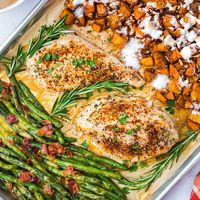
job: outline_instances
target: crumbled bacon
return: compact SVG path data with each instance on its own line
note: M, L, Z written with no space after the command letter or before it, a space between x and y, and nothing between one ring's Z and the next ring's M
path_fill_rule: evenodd
M46 154L48 154L47 145L46 144L42 144L41 149L42 154L48 155Z
M4 146L3 140L0 138L0 147Z
M46 125L52 124L51 123L51 122L47 120L42 120L42 123Z
M6 118L7 123L12 124L16 123L18 121L16 116L13 114L9 114Z
M32 162L31 158L28 158L26 161L27 164L32 164Z
M65 153L65 147L58 143L51 143L53 144L49 144L48 147L48 152L50 156L59 155L61 155Z
M73 180L72 179L68 179L67 185L69 190L73 197L74 196L75 196L79 190L78 188L78 184Z
M36 178L35 175L28 171L21 171L19 178L20 181L25 182L34 182Z
M73 175L77 172L75 171L73 166L67 166L67 168L63 171L63 175L66 176L67 176Z
M23 145L25 148L29 148L30 146L29 138L24 138L23 141Z
M24 113L27 114L29 112L29 108L27 106L23 105L21 106L23 107L21 107Z
M47 124L49 125L46 125L39 129L38 134L40 136L45 136L43 135L49 136L53 134L53 128L52 124Z
M51 187L47 185L44 185L43 190L45 194L52 196L53 195L53 191Z
M71 151L66 151L67 158L68 157L70 157L68 158L73 157L73 152Z
M6 82L2 81L2 84L5 89L10 90L11 84Z

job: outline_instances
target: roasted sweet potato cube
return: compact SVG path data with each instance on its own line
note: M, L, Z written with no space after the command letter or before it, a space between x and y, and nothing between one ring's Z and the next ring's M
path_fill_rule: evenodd
M172 81L171 79L168 85L168 89L173 92L173 93L178 94L181 92L181 89L179 85L178 86L178 81L176 79L172 79Z
M159 68L164 68L167 63L167 61L165 57L164 53L158 52L154 52L153 55L155 66Z
M200 83L194 83L192 87L191 96L192 100L197 101L199 101L200 103Z
M144 38L145 36L145 35L140 28L136 27L134 28L135 32L135 35L140 38Z
M136 5L138 2L138 0L125 0L125 2L132 6L132 5Z
M170 92L166 92L168 93L165 95L168 100L174 100L175 96L174 98L174 95L172 91L168 91Z
M160 69L156 69L157 73L162 74L169 75L169 69L166 67Z
M175 62L179 59L181 58L181 54L179 53L178 49L177 49L170 51L166 52L166 55L170 63L174 63Z
M198 124L190 120L188 120L187 124L190 129L194 131L200 130L200 124Z
M151 57L144 57L146 58L142 58L140 61L141 64L147 66L153 66L154 64L153 58Z
M198 124L200 124L200 112L193 110L189 117L190 120Z
M100 19L95 19L95 23L99 25L104 26L105 24L105 20L107 19L103 18L98 18Z
M161 43L155 44L154 43L153 50L154 52L158 52L156 51L160 52L164 52L168 50L168 48L162 41Z
M174 16L172 15L166 14L163 19L163 25L166 27L173 27L174 26L173 21Z
M133 11L135 19L138 20L144 16L145 16L145 12L143 11L139 5L136 6L135 5Z
M179 73L175 67L174 67L171 63L169 67L170 71L170 75L176 79L178 79L180 77Z
M200 69L200 55L197 59L197 64Z
M65 1L64 5L65 7L71 9L69 10L73 10L74 9L73 0L68 0L66 1Z
M156 90L155 97L155 98L162 102L162 103L166 103L167 101L167 100L161 92L157 91Z
M189 95L190 91L191 93L191 88L189 87L184 87L182 93L184 95Z
M94 22L91 26L93 31L97 32L101 32L102 28L102 26L95 23Z
M122 49L126 43L128 39L127 36L123 35L121 35L117 32L114 32L114 33L111 39L112 44L118 49Z
M180 28L178 28L173 32L173 36L177 37L176 38L181 36L182 34L182 32Z
M65 24L68 25L72 25L75 21L75 16L72 12L67 9L64 9L61 14L60 17L61 18L65 16L67 16L65 20Z
M81 16L77 18L78 22L78 26L85 26L86 24L86 20L84 16Z
M117 13L114 13L112 14L107 17L109 24L110 25L112 29L117 29L119 26L119 21L120 23L119 17Z
M118 13L119 13L120 17L122 17L123 20L125 20L129 18L131 14L130 8L127 4L123 3L121 3L120 6Z
M177 100L176 102L179 106L183 107L185 102L184 101L183 95L180 95Z
M192 103L190 101L186 101L185 104L185 108L188 109L192 109L193 107Z
M148 82L152 81L156 74L155 75L155 70L151 68L149 69L145 69L144 72L144 76L145 80L149 81Z
M185 75L188 76L193 76L195 72L195 63L190 63L188 67L185 72Z
M93 13L95 11L95 7L94 4L92 4L88 2L87 1L84 5L85 14L87 15L89 13Z
M177 5L177 0L167 0L167 2L173 5Z
M106 6L102 3L96 5L97 13L98 17L101 17L106 16L107 12Z

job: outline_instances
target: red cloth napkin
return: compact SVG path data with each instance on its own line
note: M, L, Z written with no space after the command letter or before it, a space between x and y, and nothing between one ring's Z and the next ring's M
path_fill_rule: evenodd
M196 177L194 182L192 192L190 198L190 200L200 200L200 172L199 172Z

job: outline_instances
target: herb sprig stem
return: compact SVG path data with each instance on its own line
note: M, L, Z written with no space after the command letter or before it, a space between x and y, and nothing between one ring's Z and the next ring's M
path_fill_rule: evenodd
M67 108L77 103L77 99L78 100L85 98L80 96L82 95L85 95L89 93L93 92L96 90L104 89L108 90L112 90L119 91L123 93L125 93L126 92L125 87L129 86L128 85L127 83L115 82L113 82L108 80L103 82L98 82L92 85L79 89L75 89L71 91L70 92L66 91L62 94L60 98L57 98L52 108L51 115L52 116L65 116L66 114Z

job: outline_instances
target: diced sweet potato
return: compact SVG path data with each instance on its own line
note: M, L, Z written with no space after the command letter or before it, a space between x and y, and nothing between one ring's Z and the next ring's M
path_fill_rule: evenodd
M182 32L180 28L178 28L173 32L173 36L175 36L177 38L181 36L182 34Z
M155 70L153 69L145 69L144 72L144 76L145 80L149 81L148 82L152 81L156 74L155 75Z
M181 89L178 84L177 80L173 79L172 81L171 79L168 85L168 89L173 92L173 93L178 94L181 92Z
M122 17L123 20L124 18L124 20L129 18L131 14L131 13L130 9L128 5L124 3L121 3L120 6L118 13L119 13L120 17Z
M168 100L174 100L175 96L174 98L174 95L172 91L170 91L165 95Z
M170 63L173 63L177 61L177 60L181 58L181 54L179 53L178 49L174 49L176 50L166 52L166 55Z
M197 64L200 69L200 55L197 59Z
M87 16L87 13L93 13L95 11L95 7L94 4L88 3L90 2L86 2L84 5L84 9Z
M106 16L107 12L106 6L102 3L98 4L97 3L96 10L97 8L97 13L98 17L102 17Z
M105 18L98 18L100 19L95 19L95 23L99 25L104 26L105 24Z
M193 107L192 103L190 101L186 101L185 104L185 108L188 109L192 109Z
M138 2L138 0L125 0L125 2L132 6L132 5L136 5Z
M173 5L177 5L177 0L167 0L167 2Z
M190 63L188 68L186 70L185 75L188 76L193 76L195 72L195 63Z
M141 9L139 5L136 6L135 5L133 11L135 19L138 20L144 16L145 16L145 12Z
M157 69L156 68L157 73L162 74L169 75L169 70L166 66L165 68Z
M118 49L122 49L126 43L128 39L127 36L123 35L118 34L120 33L114 32L113 37L112 35L111 41L116 48Z
M167 63L167 61L164 54L160 52L154 52L153 55L155 66L159 68L160 70L160 68L164 68Z
M193 110L189 117L190 120L198 124L200 124L200 112Z
M191 88L189 87L184 87L182 93L184 95L189 95L190 91L191 93Z
M174 67L171 63L169 68L170 70L170 76L175 77L173 78L178 79L180 77L179 73L175 67Z
M93 23L92 26L91 26L93 31L97 32L101 32L102 28L102 26L95 23Z
M78 26L85 26L86 24L86 20L84 16L81 16L77 18L78 22Z
M166 103L167 101L167 100L164 96L163 94L162 96L162 93L158 91L156 91L155 98L162 102L162 103Z
M61 13L60 18L65 17L63 16L67 16L65 22L66 25L72 25L73 24L75 20L75 16L72 12L67 9L64 9Z
M200 125L196 123L192 122L194 121L188 120L187 124L190 129L194 131L199 130L200 130Z
M140 61L141 64L147 66L153 66L154 64L153 58L151 57L144 57L146 58L142 58Z
M180 95L177 100L176 102L179 106L183 107L185 103L184 100L183 96L181 95Z
M154 44L153 49L154 52L158 52L156 51L160 52L164 52L168 50L167 46L163 43L161 42L162 43Z
M135 26L134 28L135 32L135 35L140 38L144 38L145 34L143 33L141 29Z
M119 17L117 13L114 13L112 14L107 17L109 24L110 25L112 29L117 29L119 26L119 21L120 23Z
M192 100L197 101L199 101L200 103L200 83L194 83L192 87L192 90L191 94Z
M172 15L166 14L164 17L163 21L163 25L166 27L173 27L174 25L172 19L173 21L174 16Z

